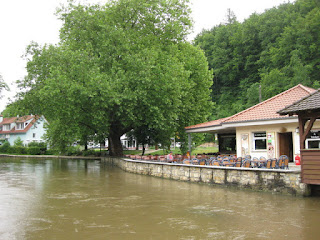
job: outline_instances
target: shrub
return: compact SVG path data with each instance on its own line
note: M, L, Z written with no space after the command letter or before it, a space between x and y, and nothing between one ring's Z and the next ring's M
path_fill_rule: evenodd
M69 156L76 155L80 155L81 153L80 149L78 148L80 147L70 146L72 147L68 147L66 151L65 155Z
M17 147L23 147L23 142L20 137L19 137L15 139L14 142L14 146Z
M14 146L12 147L11 148L11 153L20 154L25 154L27 153L27 149L25 147L21 146Z
M28 147L34 147L47 148L47 144L44 142L30 142L28 145Z
M40 155L41 153L41 148L36 146L32 146L27 148L27 153L30 155Z
M97 151L91 150L85 150L87 151L82 151L82 155L85 156L90 156L95 155L95 152Z
M59 155L59 151L55 149L48 149L43 153L46 155Z
M8 151L10 147L10 143L7 141L5 141L0 147L0 152L3 153L10 153Z

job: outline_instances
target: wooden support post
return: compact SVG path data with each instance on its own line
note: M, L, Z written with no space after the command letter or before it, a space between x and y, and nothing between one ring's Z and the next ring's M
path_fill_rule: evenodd
M191 133L188 133L188 148L190 156L191 159L191 143L192 145L191 138Z
M298 116L299 120L299 129L300 145L300 149L305 149L305 139L303 139L303 137L305 134L305 127L306 119L303 119L301 115Z

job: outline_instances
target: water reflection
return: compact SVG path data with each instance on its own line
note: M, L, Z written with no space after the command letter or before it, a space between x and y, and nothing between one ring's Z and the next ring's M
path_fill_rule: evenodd
M101 166L98 161L70 160L1 159L0 166L0 239L135 239L282 239L286 238L295 239L318 239L320 230L317 226L320 210L320 203L319 198L301 198L225 188L200 184L181 182L127 173L115 168Z

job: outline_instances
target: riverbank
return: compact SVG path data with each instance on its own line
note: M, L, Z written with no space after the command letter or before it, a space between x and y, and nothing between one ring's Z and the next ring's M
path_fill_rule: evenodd
M123 158L103 157L102 162L120 167L124 171L145 175L181 181L197 182L202 183L217 185L233 186L242 189L251 189L257 191L261 191L293 195L296 196L310 196L311 192L310 186L301 182L301 178L300 176L301 170L298 168L290 170L276 169L243 168L214 166L178 164L127 159Z

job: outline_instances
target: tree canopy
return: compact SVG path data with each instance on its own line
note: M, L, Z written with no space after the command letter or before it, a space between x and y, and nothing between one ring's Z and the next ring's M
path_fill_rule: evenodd
M242 23L239 23L230 11L227 13L231 16L225 24L221 24L199 34L193 43L203 49L214 75L214 82L212 86L212 99L216 104L216 110L210 118L215 119L229 116L259 102L259 89L261 85L261 98L265 100L291 87L300 83L310 87L318 88L320 76L319 66L320 56L320 2L316 0L298 0L294 3L285 3L259 14L254 13Z
M191 26L190 13L187 0L156 1L132 0L114 0L105 5L77 5L71 4L59 10L58 14L63 22L63 26L60 31L60 44L40 46L35 43L30 44L26 52L28 74L20 84L25 91L21 93L21 103L35 114L44 114L50 123L47 134L51 144L61 149L76 140L81 139L84 143L91 139L102 141L108 136L110 155L122 155L121 135L133 129L153 138L155 142L164 142L175 134L180 134L182 142L185 138L183 127L205 121L211 109L210 90L212 83L212 72L208 70L207 60L200 48L193 46L185 40Z

